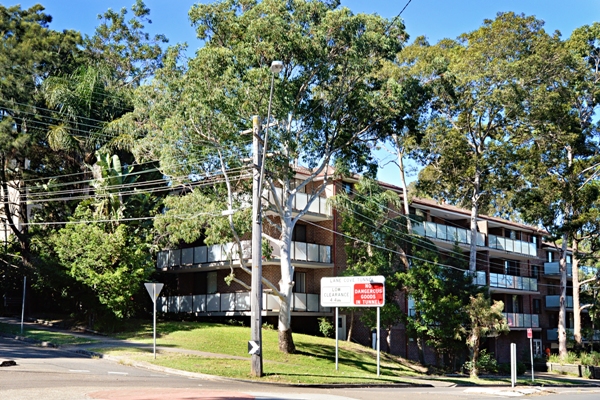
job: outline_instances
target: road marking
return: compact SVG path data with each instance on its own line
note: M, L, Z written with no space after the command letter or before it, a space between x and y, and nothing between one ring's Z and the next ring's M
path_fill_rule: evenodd
M69 372L82 373L88 373L91 371L87 370L69 370Z
M108 374L119 375L128 375L128 373L120 372L116 372L108 371Z

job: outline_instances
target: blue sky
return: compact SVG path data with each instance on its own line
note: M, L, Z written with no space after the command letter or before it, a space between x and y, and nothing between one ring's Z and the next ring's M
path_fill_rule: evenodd
M412 0L402 15L408 33L412 39L424 34L432 44L445 37L454 38L463 33L477 29L485 19L493 19L499 11L513 11L535 16L545 21L546 30L550 32L558 30L567 38L576 27L597 22L600 18L600 0L594 0L446 0ZM24 9L40 2L46 9L46 12L53 16L52 28L57 30L72 29L91 35L98 21L96 16L111 8L116 10L133 5L134 0L41 0L39 1L22 1L8 4L20 4ZM194 29L190 26L187 13L191 5L198 2L190 0L145 0L146 5L151 9L151 18L154 23L147 28L152 33L163 33L169 38L171 44L187 42L191 50L201 45L196 38ZM409 0L341 0L342 4L356 13L361 12L376 13L387 18L394 18ZM399 185L397 170L389 165L378 173L381 180ZM414 180L414 174L409 180ZM385 160L380 163L385 164Z

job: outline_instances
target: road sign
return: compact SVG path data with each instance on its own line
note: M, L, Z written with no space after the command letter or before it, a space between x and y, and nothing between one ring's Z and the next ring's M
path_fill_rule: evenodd
M532 339L533 336L532 332L532 328L528 328L527 331L527 338Z
M248 353L251 355L259 355L260 353L260 342L254 341L248 341Z
M321 278L321 306L326 307L379 307L385 305L385 278L382 276L357 276L353 277L343 277Z
M156 302L156 300L164 285L163 283L146 283L144 284L153 302Z
M161 283L144 283L145 286L153 302L153 349L154 359L156 359L156 301L160 292L165 284Z

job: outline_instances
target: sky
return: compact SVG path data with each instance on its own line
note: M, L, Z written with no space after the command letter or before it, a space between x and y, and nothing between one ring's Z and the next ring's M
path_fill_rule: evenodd
M512 11L534 16L546 22L545 29L549 32L560 31L565 39L575 28L600 21L600 0L431 0L361 0L341 0L341 4L355 12L376 13L389 19L393 18L407 5L401 16L404 22L411 41L419 36L424 36L433 44L444 38L455 38L463 33L475 30L482 25L484 19L493 19L498 12ZM53 16L51 27L56 30L71 29L79 31L83 34L92 35L98 23L97 16L108 9L119 10L124 7L130 8L135 0L40 0L32 1L9 2L3 5L20 4L23 9L39 3L46 7L46 13ZM145 4L151 9L151 19L153 23L147 27L151 34L161 33L166 35L171 44L186 42L192 50L200 46L201 42L197 39L188 19L188 11L193 4L206 1L180 0L145 0ZM390 156L380 162L380 169L378 178L386 182L399 185L398 169L388 163ZM416 179L416 172L408 180ZM386 153L380 152L380 157L386 157Z

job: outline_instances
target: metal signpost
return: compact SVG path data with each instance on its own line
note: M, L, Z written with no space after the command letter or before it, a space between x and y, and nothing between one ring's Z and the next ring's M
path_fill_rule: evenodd
M514 388L517 382L517 355L516 346L515 342L510 344L511 366L511 386Z
M165 284L161 283L144 283L145 286L153 302L153 349L154 359L156 359L156 301L160 292Z
M530 340L530 347L531 367L531 372L532 382L534 382L534 371L533 348L532 343L533 337L532 328L528 328L527 331L527 336Z
M321 307L335 307L336 345L336 371L338 369L338 307L377 307L377 335L376 339L377 345L377 376L380 376L380 309L385 303L385 277L380 275L378 276L334 277L321 279Z

